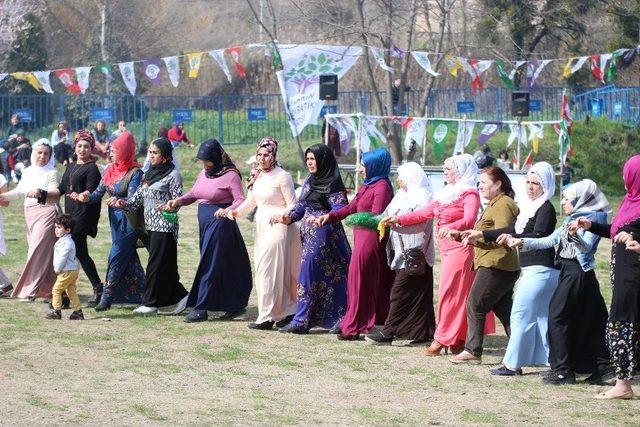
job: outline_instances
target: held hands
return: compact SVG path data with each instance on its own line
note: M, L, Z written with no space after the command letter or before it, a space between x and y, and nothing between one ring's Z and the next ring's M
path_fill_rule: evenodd
M458 234L459 241L461 241L463 245L468 246L470 245L473 246L477 243L478 240L482 238L482 232L478 230L468 229L470 230L458 231L455 232Z
M577 231L579 229L589 230L590 229L592 224L590 220L584 217L579 217L574 221L569 224L567 229L570 234L574 235Z
M288 225L292 222L291 221L288 217L284 215L280 215L276 214L277 215L272 215L270 219L269 218L269 223L270 225L279 224L283 224Z
M26 197L34 198L38 198L39 196L39 191L37 190L31 190L26 193Z
M236 219L238 215L238 211L235 209L231 210L228 210L226 214L226 217L231 220L235 220L235 217Z
M119 199L116 197L110 197L106 202L108 206L121 209L125 207L126 203L124 199Z
M329 214L325 214L316 218L315 225L319 227L324 226L329 220Z
M521 246L523 242L523 239L517 238L516 238L509 236L509 237L506 241L506 246L513 249L517 248Z
M170 211L174 211L183 204L178 200L180 199L174 199L166 202L166 204L158 206L158 209Z
M384 218L380 221L381 225L381 226L388 227L386 226L391 227L396 228L394 227L399 227L398 219L397 215L391 215Z
M219 218L223 217L227 217L228 212L227 210L223 208L219 208L214 214L214 217Z
M628 240L630 241L626 241L625 246L626 244L626 249L637 253L640 254L640 244L638 241L634 240Z
M631 234L627 232L618 232L620 233L616 234L613 240L616 243L626 243L634 240L634 236Z

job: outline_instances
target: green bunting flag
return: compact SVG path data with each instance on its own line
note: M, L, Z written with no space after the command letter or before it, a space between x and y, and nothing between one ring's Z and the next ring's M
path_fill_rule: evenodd
M501 60L496 60L495 63L497 71L502 81L506 88L513 89L515 88L515 86L509 75L506 71L504 62Z
M444 141L448 133L448 124L444 122L437 121L433 123L435 126L433 136L433 148L434 154L437 160L441 160L445 147Z
M98 68L102 73L106 75L110 75L112 67L111 68L111 64L106 63L98 66Z
M617 64L617 59L621 56L626 53L627 49L618 49L612 53L612 55L610 63L605 79L606 82L609 83L616 77L618 69Z

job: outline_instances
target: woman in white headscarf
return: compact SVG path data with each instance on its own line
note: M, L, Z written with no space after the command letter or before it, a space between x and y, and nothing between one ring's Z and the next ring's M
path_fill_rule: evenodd
M433 241L433 228L432 219L412 226L391 229L387 245L387 257L390 268L396 272L390 295L390 309L383 328L375 330L365 336L365 340L379 344L387 344L395 340L401 340L413 343L425 342L433 337L435 329L435 317L433 307L433 267L435 256ZM431 183L419 164L410 161L398 167L397 183L400 188L382 215L399 215L413 212L428 205L433 200ZM408 267L404 252L413 250L414 254L420 258L425 268L415 270Z
M448 239L449 231L454 230L462 231L473 228L477 218L480 205L479 193L476 186L477 182L478 168L471 154L463 154L451 157L445 160L443 168L445 182L448 184L436 193L434 199L423 208L397 216L393 214L383 220L387 224L404 227L423 223L434 218L439 219L436 232L441 261L439 292L439 301L436 319L437 325L432 343L426 350L427 356L438 356L442 350L456 352L462 349L465 343L467 328L466 303L476 272L472 269L474 252L472 246L462 245L459 241ZM485 325L485 333L495 333L495 318L489 313Z
M27 232L28 254L24 268L12 294L12 297L32 300L39 297L47 299L51 298L51 291L56 279L56 275L53 269L53 248L56 241L54 230L54 221L60 210L58 204L60 194L58 190L59 178L54 166L53 150L49 140L42 138L32 146L31 165L23 171L22 179L14 190L0 195L0 201L13 201L24 197L24 209Z
M511 334L503 361L504 365L489 371L494 375L505 376L522 375L522 366L539 366L548 364L549 347L547 337L549 306L551 298L558 284L559 271L555 267L555 249L551 247L546 249L536 250L520 253L521 276L516 286L510 318ZM520 211L514 226L499 229L483 231L470 231L462 234L473 240L480 238L487 242L506 243L509 238L541 238L553 234L556 224L556 211L550 200L555 192L555 176L553 167L547 162L538 162L531 167L527 174L525 183L526 195L515 199Z

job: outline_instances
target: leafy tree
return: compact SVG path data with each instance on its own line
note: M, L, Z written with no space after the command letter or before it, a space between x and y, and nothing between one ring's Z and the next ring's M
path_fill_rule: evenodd
M45 36L40 19L34 13L30 13L24 16L24 22L21 29L16 36L11 48L5 56L5 64L7 70L16 71L23 71L44 70L47 62L47 49ZM26 82L7 78L3 81L5 88L12 92L17 93L23 92L28 93L35 93L35 90Z

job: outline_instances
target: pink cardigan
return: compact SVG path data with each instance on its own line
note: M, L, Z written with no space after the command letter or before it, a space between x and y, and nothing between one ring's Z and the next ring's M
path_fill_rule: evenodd
M438 226L446 226L452 229L463 231L472 228L477 220L480 204L480 200L478 192L474 190L465 192L455 201L446 205L441 205L438 201L434 201L422 208L413 212L402 215L398 217L398 223L402 226L407 226L421 223L433 218L438 218Z

